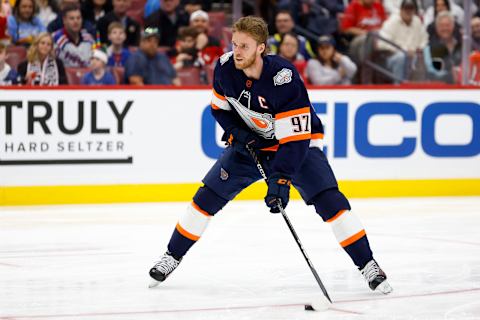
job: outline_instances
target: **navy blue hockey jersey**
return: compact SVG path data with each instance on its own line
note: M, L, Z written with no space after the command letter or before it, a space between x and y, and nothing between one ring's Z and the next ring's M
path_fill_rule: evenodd
M278 151L275 157L274 170L290 176L298 169L309 147L320 147L323 139L323 126L310 103L307 91L302 80L294 66L280 56L268 55L263 58L263 69L259 80L248 78L242 70L236 69L233 59L233 52L228 52L220 58L214 72L213 92L211 105L213 114L216 119L225 130L237 126L252 131L266 142L271 142L272 147L261 150L272 151Z

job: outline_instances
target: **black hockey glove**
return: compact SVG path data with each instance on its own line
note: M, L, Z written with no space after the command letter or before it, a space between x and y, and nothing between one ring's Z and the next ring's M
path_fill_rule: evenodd
M270 213L279 213L280 211L276 204L280 201L283 208L285 208L289 201L289 195L291 182L290 178L282 174L278 173L274 173L269 177L268 182L268 189L267 194L265 198L266 205L270 208Z
M260 138L251 132L248 131L241 128L236 127L234 128L226 130L222 138L222 140L226 142L226 144L231 146L235 148L242 149L247 145L254 149L258 149L262 147Z

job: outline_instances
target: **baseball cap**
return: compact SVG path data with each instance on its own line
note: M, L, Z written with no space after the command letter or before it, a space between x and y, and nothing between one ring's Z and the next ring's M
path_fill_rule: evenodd
M208 21L209 19L208 13L202 10L196 10L198 11L194 11L190 16L190 21L193 21L194 19L201 18Z
M154 36L158 38L160 37L159 34L159 29L155 27L148 27L144 29L141 34L141 38L144 39Z
M400 8L409 9L415 9L417 8L416 4L414 0L403 0L401 3Z
M319 46L324 44L328 44L334 46L335 46L335 41L333 37L329 35L325 35L321 36L317 39L317 43Z
M108 60L108 55L103 51L99 49L94 49L93 52L92 57L98 59L106 64L107 64Z

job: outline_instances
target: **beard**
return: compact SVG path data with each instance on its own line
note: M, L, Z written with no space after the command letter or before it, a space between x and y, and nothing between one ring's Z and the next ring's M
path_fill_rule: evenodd
M255 53L248 57L244 57L241 62L240 62L235 59L234 58L235 67L240 70L243 70L248 68L252 66L255 62L256 58L256 54Z

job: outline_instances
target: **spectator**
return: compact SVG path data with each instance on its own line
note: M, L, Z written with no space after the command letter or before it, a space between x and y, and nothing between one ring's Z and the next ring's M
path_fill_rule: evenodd
M183 26L188 26L189 22L189 17L187 13L179 7L179 0L162 0L159 9L145 19L145 26L155 28L159 31L160 42L159 45L162 46L174 47L177 37L179 28Z
M471 20L472 40L472 50L476 51L480 51L480 17L475 17Z
M96 26L99 20L107 14L113 10L112 0L85 0L82 4L82 15L83 19L90 22Z
M399 46L406 51L409 57L413 60L417 52L424 49L428 42L428 35L425 27L417 15L418 9L415 0L402 0L400 12L392 14L384 23L379 33L383 37L391 41ZM384 42L379 42L379 48L386 50L391 51L392 55L387 58L387 68L391 70L396 77L395 82L398 83L402 82L405 78L406 65L407 57L404 52L398 50Z
M97 28L100 34L100 38L102 43L108 43L108 27L113 21L121 22L125 28L126 34L125 46L138 46L140 38L140 31L141 31L139 23L127 16L127 11L131 4L131 0L113 0L113 10L98 21Z
M180 6L190 15L194 12L200 10L206 11L210 11L211 9L211 0L181 0L181 2Z
M190 26L196 29L198 34L196 38L196 47L199 51L200 56L205 64L211 64L219 58L223 53L220 42L218 39L210 35L209 34L209 17L206 11L198 10L191 14L190 19Z
M55 0L37 0L38 10L38 17L41 21L44 26L47 26L53 21L57 18L59 9L58 8Z
M8 27L8 32L12 40L12 43L16 45L24 45L28 46L32 43L34 38L40 33L46 31L46 29L39 18L35 16L36 6L36 2L33 0L17 0L12 13L7 19Z
M6 61L7 57L8 59L7 47L4 43L0 43L0 86L15 84L17 83L17 72L13 69L10 66Z
M357 70L356 65L345 55L341 54L335 50L335 40L330 36L322 36L318 38L317 47L317 59L311 59L308 61L306 70L309 81L315 85L336 85L341 84L345 85L350 83Z
M165 54L158 52L159 36L159 31L155 28L146 28L142 34L140 44L139 50L132 54L127 61L125 68L125 75L128 82L134 85L180 85L180 80L178 79L174 68Z
M438 14L435 22L436 32L435 37L430 38L429 45L424 50L424 59L429 79L449 83L454 83L454 73L453 69L461 64L461 51L462 43L454 37L454 27L455 21L453 16L450 12L446 11Z
M425 25L429 25L434 22L434 21L439 12L447 11L451 12L455 19L458 24L462 25L464 20L464 12L462 8L458 5L454 3L450 0L434 0L433 5L427 8L423 18Z
M56 55L63 62L66 67L88 67L92 52L92 46L95 42L93 37L84 29L82 29L82 17L79 5L71 4L65 6L62 12L62 15L64 28L59 30L53 34Z
M278 49L279 43L283 35L289 32L295 32L295 25L294 21L290 12L286 10L280 10L276 15L275 20L275 24L277 32L273 36L269 37L268 42L267 42L272 53L278 53ZM301 35L297 35L300 44L299 51L305 59L309 59L315 56L311 46L310 42Z
M173 64L175 71L185 67L200 66L204 63L199 62L198 54L198 50L196 47L196 41L198 33L196 29L192 27L181 27L179 30L178 42L177 44L176 55L174 59Z
M76 5L80 7L80 0L60 0L59 9L60 7L60 13L54 20L49 23L47 27L47 31L53 34L55 32L63 28L64 27L63 22L63 18L61 14L66 6ZM96 36L96 30L95 25L94 25L89 21L82 18L82 28L86 30L94 37Z
M360 62L362 59L361 51L363 48L367 32L372 31L379 30L386 18L386 15L383 6L380 1L372 0L353 0L346 9L341 24L341 30L346 34L353 38L350 44L349 54L355 61Z
M309 31L318 36L323 35L330 35L337 34L338 30L338 21L337 17L344 12L344 5L343 0L313 0L311 1L306 1L303 5L303 11L301 15L301 20L300 25L304 27Z
M53 46L53 38L49 33L44 32L37 37L29 49L27 55L27 60L19 64L18 69L19 75L22 80L22 83L32 85L51 85L68 84L64 66L61 60L55 57Z
M306 66L306 62L303 56L299 51L300 44L298 38L296 34L292 32L288 32L284 34L279 44L278 51L278 55L282 57L287 60L294 65L301 76L303 77Z
M107 49L108 59L108 66L117 67L124 67L130 55L130 51L124 47L124 42L126 39L126 33L123 25L119 22L113 22L109 25L108 32L108 38L111 44Z
M85 74L81 80L81 84L86 85L112 85L116 84L115 78L106 68L108 58L107 54L103 51L99 49L94 49L90 64L90 71Z

